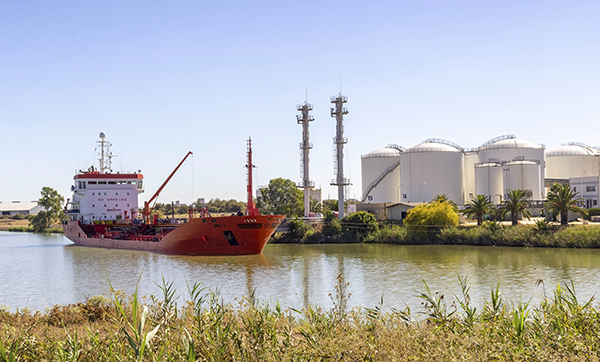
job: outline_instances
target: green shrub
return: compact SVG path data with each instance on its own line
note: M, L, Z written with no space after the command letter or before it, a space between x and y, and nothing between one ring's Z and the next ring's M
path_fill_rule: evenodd
M363 211L359 211L343 218L341 222L342 232L345 242L362 242L368 234L377 230L378 228L378 223L375 217L370 213Z
M406 227L402 227L397 225L388 225L390 226L381 227L377 230L369 233L364 239L364 243L375 243L398 244L407 244L409 240L409 234Z
M321 231L326 241L330 242L334 242L338 241L342 234L342 227L340 222L338 218L334 215L332 211L328 210L325 214L323 226Z

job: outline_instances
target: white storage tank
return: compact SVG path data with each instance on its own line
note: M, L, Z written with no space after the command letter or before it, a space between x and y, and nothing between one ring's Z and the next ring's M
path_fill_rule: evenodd
M465 199L465 203L468 203L471 199L477 195L476 188L476 177L475 166L478 162L478 154L473 151L465 152L463 164L464 164L463 173L464 185Z
M543 199L542 195L543 185L540 181L542 172L541 171L541 166L539 162L523 160L516 160L506 164L505 167L504 186L505 190L515 190L519 189L524 190L529 199L536 200L541 200Z
M361 156L362 190L362 201L368 203L396 203L400 201L400 155L404 149L401 146L391 145L383 149L377 150Z
M528 163L518 165L528 165L525 167L515 167L510 176L504 175L504 194L509 189L520 189L523 188L508 184L510 180L518 180L531 175L518 175L519 170L526 170L523 172L533 172L537 173L538 177L535 188L530 190L534 200L541 200L545 198L545 189L543 188L545 176L545 145L525 140L519 139L512 135L505 135L493 139L485 143L476 149L479 155L479 163L487 163L491 162L505 164L515 161L525 161L532 162L539 166L533 166ZM539 168L538 172L532 169ZM527 183L528 186L534 183Z
M463 160L464 152L463 148L449 141L438 139L428 139L417 145L407 149L400 157L402 202L430 202L437 194L446 194L449 199L460 205L464 205Z
M575 177L592 177L599 176L599 172L600 152L596 149L581 143L574 142L570 142L559 147L546 152L546 178L551 179L567 179Z
M475 167L476 191L476 195L486 195L496 205L502 203L504 193L503 170L501 163L489 162L488 163L476 164Z

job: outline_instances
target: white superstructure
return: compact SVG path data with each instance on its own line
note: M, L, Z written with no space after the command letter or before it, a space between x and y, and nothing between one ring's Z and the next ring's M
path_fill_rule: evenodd
M78 220L84 223L126 222L137 218L138 206L138 194L143 192L143 175L139 173L112 173L110 158L114 156L108 150L110 143L104 140L105 135L102 131L100 135L101 139L100 144L99 158L100 170L96 170L93 166L86 171L80 171L74 177L74 183L71 188L73 196L69 203L67 214L69 220Z

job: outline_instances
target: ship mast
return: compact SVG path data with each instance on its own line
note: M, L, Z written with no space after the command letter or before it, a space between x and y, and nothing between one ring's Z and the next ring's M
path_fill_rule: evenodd
M260 215L259 210L255 207L253 199L253 194L252 169L255 167L252 163L252 153L251 138L249 138L247 142L247 154L248 160L246 166L248 170L247 189L247 201L246 216L256 216Z
M96 143L100 144L100 150L99 152L100 158L98 159L100 168L99 172L103 174L112 172L112 158L117 156L110 153L110 147L112 144L105 140L106 136L105 132L100 132L99 136L101 140L96 142Z

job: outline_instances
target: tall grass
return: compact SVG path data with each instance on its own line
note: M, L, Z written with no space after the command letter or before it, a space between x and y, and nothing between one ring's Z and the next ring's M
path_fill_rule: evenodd
M600 356L600 308L591 300L579 302L573 283L557 286L552 295L538 304L505 302L498 284L490 289L490 297L479 308L470 300L468 279L460 277L461 295L447 296L430 289L425 281L423 290L414 292L423 302L421 311L412 316L410 310L383 312L383 298L373 307L347 309L347 282L340 276L332 296L333 306L329 309L311 306L302 310L286 309L257 300L253 292L235 304L224 303L218 291L208 291L198 283L188 286L189 299L183 306L177 307L177 294L171 284L163 281L161 297L139 298L136 291L131 297L115 290L111 299L96 297L76 305L56 306L44 313L0 310L0 361L322 361L477 360L598 360Z

